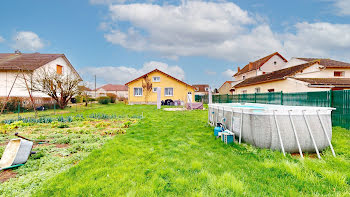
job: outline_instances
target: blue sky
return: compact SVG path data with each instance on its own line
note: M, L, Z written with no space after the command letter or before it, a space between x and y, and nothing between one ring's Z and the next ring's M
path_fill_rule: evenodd
M64 53L90 85L93 80L93 75L97 74L98 84L111 83L124 83L156 67L191 84L204 83L217 87L227 80L231 80L231 76L237 68L266 55L273 52L278 51L288 59L292 57L325 57L350 62L350 0L307 0L281 1L271 0L211 1L161 1L151 0L145 1L123 0L31 0L3 0L0 9L0 52L11 52L18 48L23 52L58 53Z

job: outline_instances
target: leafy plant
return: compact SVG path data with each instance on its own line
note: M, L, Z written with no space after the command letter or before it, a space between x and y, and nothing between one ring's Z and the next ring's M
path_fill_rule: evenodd
M106 104L110 103L111 99L109 97L105 96L101 97L98 97L97 99L100 104Z

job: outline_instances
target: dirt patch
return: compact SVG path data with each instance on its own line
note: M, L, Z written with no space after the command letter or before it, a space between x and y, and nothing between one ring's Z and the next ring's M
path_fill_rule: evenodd
M57 147L55 148L65 148L69 147L69 144L53 144Z
M40 147L47 146L51 145L47 143L44 143L40 144L35 144L34 143L33 148Z
M317 154L315 153L303 153L303 157L312 158L317 158ZM295 157L299 157L300 158L301 157L299 153L291 153L291 155Z
M5 171L1 171L0 174L0 183L2 183L12 178L15 178L17 174L17 173L11 170L3 170Z

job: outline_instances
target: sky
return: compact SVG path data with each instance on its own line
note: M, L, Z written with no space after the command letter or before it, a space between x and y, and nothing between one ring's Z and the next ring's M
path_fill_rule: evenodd
M290 1L264 0L241 0L233 1L217 0L205 1L175 0L167 1L149 0L143 1L129 0L2 0L0 11L0 53L11 53L18 49L24 53L64 53L86 82L89 87L93 87L94 75L96 75L98 86L106 83L123 84L156 68L161 70L190 84L209 84L214 88L219 87L225 80L231 80L238 67L277 51L288 59L292 57L312 57L329 58L350 62L350 0L296 0Z

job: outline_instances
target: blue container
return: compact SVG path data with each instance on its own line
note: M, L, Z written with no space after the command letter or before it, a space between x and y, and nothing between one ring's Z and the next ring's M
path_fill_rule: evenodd
M234 143L234 134L228 133L229 132L224 132L222 135L222 141L226 144Z
M214 129L214 136L218 136L219 132L223 132L224 131L223 124L221 123L217 123L216 127Z
M222 127L215 127L214 130L214 136L218 136L218 133L221 132L222 132Z

